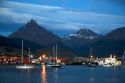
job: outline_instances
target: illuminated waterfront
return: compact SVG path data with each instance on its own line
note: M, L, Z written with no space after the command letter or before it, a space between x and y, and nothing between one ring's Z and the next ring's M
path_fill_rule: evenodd
M63 67L56 69L58 68L47 67L44 65L42 65L42 68L38 67L33 69L27 70L16 69L15 66L11 67L0 67L0 83L125 83L125 68L113 68L97 67L93 68L82 66L84 65L76 66L61 66Z

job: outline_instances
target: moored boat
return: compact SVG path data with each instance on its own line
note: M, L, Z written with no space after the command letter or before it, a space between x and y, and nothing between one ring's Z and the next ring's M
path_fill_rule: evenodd
M35 67L32 65L20 65L15 67L18 69L31 69Z
M88 62L87 65L89 67L96 67L98 64L94 62Z
M59 64L54 64L50 66L54 67L61 67L61 65Z
M25 65L27 64L23 65L17 65L16 68L19 69L30 69L35 67L32 65ZM21 57L22 61L22 64L23 64L23 39L22 42L22 59ZM29 51L29 55L30 55L30 49ZM30 58L29 61L30 63ZM29 57L30 57L31 56L29 56Z

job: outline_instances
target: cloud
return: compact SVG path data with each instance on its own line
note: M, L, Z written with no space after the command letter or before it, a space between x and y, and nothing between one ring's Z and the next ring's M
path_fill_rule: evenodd
M32 10L38 11L42 11L40 10L45 11L58 10L62 9L62 7L51 6L41 5L33 4L29 3L31 4L27 3L23 3L11 1L4 1L1 5L1 7L16 8L23 9L28 9L29 11L31 10L34 11Z
M104 31L102 30L111 30L113 26L114 28L116 27L125 26L124 21L125 23L125 16L120 16L108 14L97 13L93 12L88 12L80 10L67 9L62 7L53 6L39 5L35 4L25 3L10 1L4 1L0 6L0 22L3 23L25 23L31 19L32 18L38 21L39 24L47 26L47 28L55 30L78 30L80 28L89 28L99 33Z
M26 12L22 13L18 13L14 11L10 11L12 10L9 8L0 8L1 12L0 15L1 19L0 22L5 23L9 23L7 22L12 23L25 23L31 19L32 18L33 18L40 22L42 21L42 23L46 23L47 20L47 22L51 20L51 19L44 17L31 14L25 13Z

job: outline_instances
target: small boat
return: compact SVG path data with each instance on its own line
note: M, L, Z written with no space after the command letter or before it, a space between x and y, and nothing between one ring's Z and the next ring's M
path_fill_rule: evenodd
M109 64L103 64L103 67L115 67L113 65Z
M24 64L26 65L21 65L16 66L17 69L31 69L35 67L32 65L28 65ZM22 42L22 59L21 57L22 60L22 64L23 64L23 39ZM29 50L29 55L30 55L30 48ZM30 58L29 61L30 63ZM29 56L29 57L30 57L30 56Z
M54 67L61 67L61 65L59 64L54 64L50 66Z
M48 67L53 65L50 64L45 65L48 66Z
M90 62L86 65L89 67L95 67L99 64L92 62Z

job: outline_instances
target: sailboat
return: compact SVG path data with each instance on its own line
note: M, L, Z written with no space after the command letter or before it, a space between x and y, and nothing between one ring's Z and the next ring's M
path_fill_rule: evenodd
M50 51L49 53L49 57L48 55L49 59L46 64L46 66L52 66L52 62L51 58L52 58L50 55Z
M18 65L18 66L16 66L17 69L31 69L31 68L34 68L34 66L33 65L26 65L26 64L25 65ZM21 59L22 61L21 62L23 64L23 40L22 40L22 55L21 55ZM29 50L29 54L30 54L30 50ZM30 57L30 56L29 56ZM30 59L29 59L30 60ZM30 61L29 61L30 62Z
M90 56L89 61L87 64L88 67L95 67L99 64L93 60L93 48L91 46L89 56Z
M56 47L55 49L53 44L53 49L54 61L52 65L50 66L55 67L61 67L61 64L57 62L57 58L58 60L57 55L58 55L57 50L57 45L56 43Z

